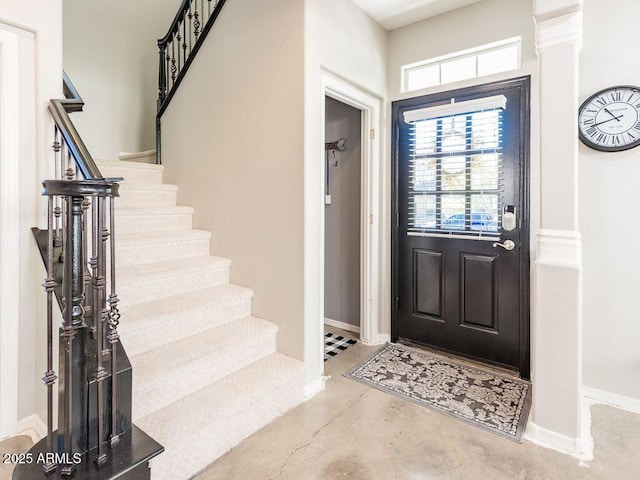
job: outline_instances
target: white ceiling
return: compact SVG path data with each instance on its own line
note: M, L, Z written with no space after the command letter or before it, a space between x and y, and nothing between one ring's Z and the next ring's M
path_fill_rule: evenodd
M391 30L443 13L480 1L481 0L352 0L357 5L387 30Z

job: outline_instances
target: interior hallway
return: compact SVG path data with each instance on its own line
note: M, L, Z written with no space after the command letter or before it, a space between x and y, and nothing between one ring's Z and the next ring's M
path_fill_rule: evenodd
M443 415L344 378L341 374L378 349L358 343L325 363L325 374L331 376L325 390L280 418L237 446L198 476L197 480L319 480L339 479L372 480L467 480L474 479L509 480L586 479L637 480L640 476L640 416L622 410L600 405L592 407L593 426L592 430L595 442L594 461L587 462L526 442L520 445ZM343 335L354 336L348 332L331 329Z

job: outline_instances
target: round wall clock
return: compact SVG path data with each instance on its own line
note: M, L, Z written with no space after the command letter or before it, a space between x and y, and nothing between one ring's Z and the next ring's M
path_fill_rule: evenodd
M612 152L626 150L640 145L640 88L632 86L615 86L600 91L592 95L580 106L578 119L579 137L584 144L599 151Z

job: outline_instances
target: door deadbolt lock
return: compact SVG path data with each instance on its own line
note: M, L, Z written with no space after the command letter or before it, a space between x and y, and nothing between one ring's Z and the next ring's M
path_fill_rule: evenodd
M516 224L516 207L513 205L508 205L504 207L503 214L502 223L502 227L504 231L511 231L515 229L517 225Z
M515 242L509 239L510 240L507 240L502 243L497 242L493 243L493 247L499 247L503 248L508 251L514 250L515 246Z

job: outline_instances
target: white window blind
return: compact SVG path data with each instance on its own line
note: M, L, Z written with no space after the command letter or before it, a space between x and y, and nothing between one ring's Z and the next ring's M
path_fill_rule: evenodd
M496 237L501 224L501 195L504 187L502 166L503 112L506 107L506 97L500 95L413 110L404 113L404 120L410 124L409 157L409 206L408 235L460 235L471 238L486 237Z

